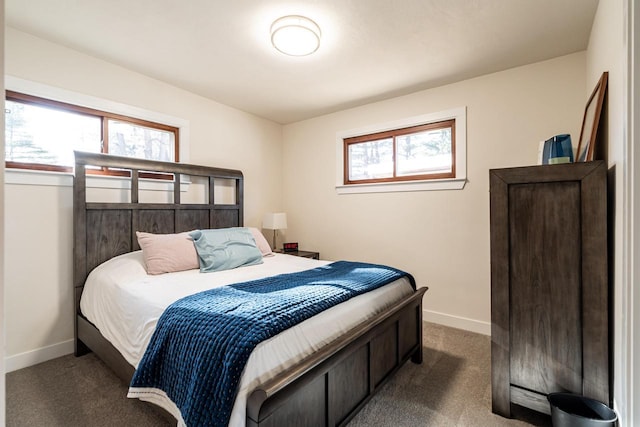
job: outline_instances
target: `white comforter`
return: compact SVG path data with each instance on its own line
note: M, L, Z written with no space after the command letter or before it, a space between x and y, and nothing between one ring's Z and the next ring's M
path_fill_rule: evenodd
M148 344L160 315L173 302L187 295L233 283L237 283L278 274L305 270L330 263L282 254L264 258L263 264L212 273L201 273L196 270L152 276L146 274L142 254L138 251L119 256L104 263L92 271L86 282L80 304L82 312L121 353L130 364L136 368ZM323 312L258 345L247 362L231 417L229 426L244 426L246 421L246 401L249 393L261 383L271 378L359 324L371 319L400 299L412 292L408 279L404 278L386 286L357 297ZM181 416L171 401L166 397L140 395L139 398L152 401L170 412L182 423Z

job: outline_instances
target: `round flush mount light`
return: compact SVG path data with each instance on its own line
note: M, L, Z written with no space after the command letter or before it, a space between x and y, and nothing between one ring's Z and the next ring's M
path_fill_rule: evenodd
M319 48L321 32L319 26L312 20L303 16L294 15L290 15L279 18L271 24L271 40L273 45L278 51L291 56L304 56L312 54Z

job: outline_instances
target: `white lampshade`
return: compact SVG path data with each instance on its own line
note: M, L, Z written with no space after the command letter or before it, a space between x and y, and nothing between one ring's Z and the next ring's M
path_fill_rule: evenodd
M290 15L278 19L271 25L271 40L273 45L278 51L291 56L305 56L314 52L319 48L320 42L320 28L315 22L308 18L296 15Z
M287 222L286 213L268 213L263 215L263 228L266 229L278 230L287 228Z

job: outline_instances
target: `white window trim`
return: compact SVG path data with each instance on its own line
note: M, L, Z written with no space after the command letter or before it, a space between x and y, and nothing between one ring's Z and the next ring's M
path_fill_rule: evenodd
M453 109L401 119L396 121L372 125L361 128L345 131L341 131L336 134L336 190L338 194L372 193L414 191L449 190L459 190L464 188L466 181L466 106ZM353 137L447 120L455 119L455 150L456 174L455 178L424 180L358 184L344 184L344 139Z
M9 75L5 75L5 89L47 99L132 117L176 127L179 129L179 158L181 163L189 163L189 121L165 114L80 93L23 79ZM72 174L61 172L5 168L5 184L30 185L61 186L72 186ZM99 179L93 177L87 181L93 186L104 188L122 188L122 184L116 184L117 179L107 184L102 183Z

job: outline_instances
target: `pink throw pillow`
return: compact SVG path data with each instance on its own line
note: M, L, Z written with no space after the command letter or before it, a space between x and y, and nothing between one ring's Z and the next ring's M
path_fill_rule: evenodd
M155 234L136 231L137 240L143 252L143 256L148 274L154 275L199 268L199 262L193 241L187 232L174 234Z

